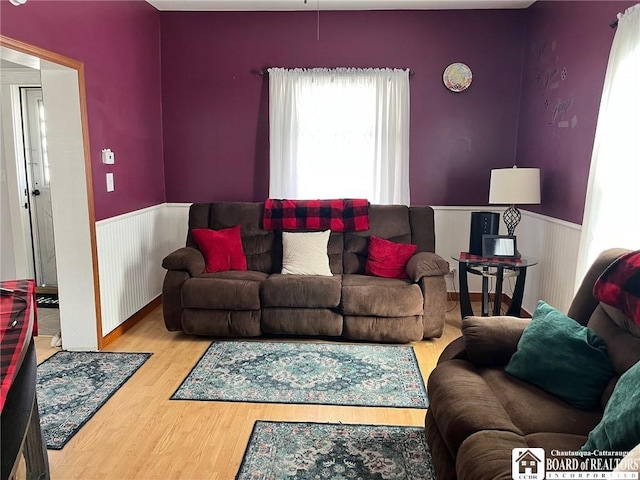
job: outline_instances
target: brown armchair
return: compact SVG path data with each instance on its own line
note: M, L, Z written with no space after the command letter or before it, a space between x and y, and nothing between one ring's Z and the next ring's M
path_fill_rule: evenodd
M605 341L616 374L601 396L601 408L594 410L580 410L541 389L505 373L504 368L516 351L520 337L529 320L510 317L468 317L462 321L462 337L451 343L443 352L428 381L430 404L425 420L426 434L439 480L466 479L511 479L512 448L543 448L548 452L552 450L578 450L585 444L588 434L599 422L619 376L640 360L640 336L635 324L622 322L617 318L613 318L609 307L604 307L592 296L593 284L605 269L626 250L616 249L603 252L588 272L569 309L568 316L591 329Z

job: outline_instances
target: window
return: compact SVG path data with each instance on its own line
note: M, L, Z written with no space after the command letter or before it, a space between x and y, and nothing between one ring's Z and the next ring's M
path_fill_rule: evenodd
M578 287L588 267L603 250L614 247L621 247L635 250L640 248L640 228L637 221L640 202L640 189L637 184L640 177L640 91L637 87L640 77L640 4L628 8L624 15L620 16L608 63L593 149L576 279Z
M331 198L367 198L373 203L392 203L409 204L409 91L407 71L384 69L318 69L302 70L269 69L270 95L270 197L300 199Z

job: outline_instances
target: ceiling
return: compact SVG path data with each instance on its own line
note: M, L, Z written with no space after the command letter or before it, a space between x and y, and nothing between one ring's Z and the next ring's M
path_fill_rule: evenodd
M303 11L307 10L314 11L318 9L323 10L431 10L454 9L502 9L527 8L536 0L305 0L149 0L145 0L160 11Z

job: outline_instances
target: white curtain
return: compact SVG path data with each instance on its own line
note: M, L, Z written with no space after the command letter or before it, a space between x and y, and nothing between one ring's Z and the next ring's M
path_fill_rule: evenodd
M270 173L269 196L273 198L307 199L320 198L366 198L377 204L409 204L409 72L405 70L340 68L336 69L294 69L270 68L269 72L270 146Z
M588 268L602 250L614 247L640 249L640 4L636 4L617 17L619 21L613 42L608 63L598 119L590 170L576 277L576 288L580 283Z

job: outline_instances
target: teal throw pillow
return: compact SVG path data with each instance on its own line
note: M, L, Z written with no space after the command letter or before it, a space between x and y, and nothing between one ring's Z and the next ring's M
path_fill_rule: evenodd
M506 372L522 380L535 385L580 409L592 410L599 408L601 395L613 375L613 369L604 341L591 330L583 326L540 300L531 321L525 329L518 343L517 350L505 368Z
M587 442L580 450L585 451L630 451L640 443L640 387L640 362L638 362L620 377L611 397L606 405L602 420L589 434Z

